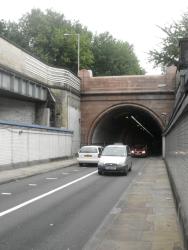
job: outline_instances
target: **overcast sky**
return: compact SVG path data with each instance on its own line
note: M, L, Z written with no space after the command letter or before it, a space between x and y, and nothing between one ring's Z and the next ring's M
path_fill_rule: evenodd
M60 13L64 14L66 19L73 21L78 20L82 25L87 26L88 29L94 33L100 33L108 31L115 38L119 40L126 41L134 45L134 50L139 60L142 67L146 70L148 74L157 74L161 71L152 68L154 66L147 62L147 53L148 51L158 47L160 43L160 39L163 35L162 31L157 26L162 26L170 24L174 21L180 20L183 13L188 11L188 0L182 0L175 1L169 0L101 0L27 0L6 0L1 2L0 13L0 19L16 21L24 14L28 12L33 8L39 8L42 10L51 9Z

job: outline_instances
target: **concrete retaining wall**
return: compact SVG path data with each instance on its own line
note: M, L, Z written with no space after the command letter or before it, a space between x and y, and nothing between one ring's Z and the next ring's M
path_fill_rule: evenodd
M35 111L36 107L35 103L23 101L24 100L18 100L11 98L5 98L1 97L0 100L0 120L8 121L23 122L21 123L33 124L35 123L36 109Z
M33 126L17 124L12 124L4 122L0 122L0 169L2 167L20 164L30 164L37 161L38 162L46 161L58 158L68 157L72 156L72 145L73 132L69 130L59 129L55 129L33 125Z
M170 178L170 179L175 196L177 209L180 220L184 234L184 240L186 249L188 249L188 94L185 89L187 83L185 80L188 75L188 69L186 73L182 71L178 72L177 76L180 75L177 79L177 84L176 99L174 109L171 118L164 134L165 138L165 160Z
M184 233L184 237L186 246L188 246L188 114L184 114L184 115L171 131L166 137L166 155L165 159L170 177L172 185L173 190L176 198L176 204L178 213L183 229Z

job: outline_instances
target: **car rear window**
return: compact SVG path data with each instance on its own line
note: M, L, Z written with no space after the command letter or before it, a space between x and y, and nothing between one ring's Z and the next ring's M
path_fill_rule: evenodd
M98 153L97 148L95 147L83 147L80 149L80 153Z
M126 148L124 147L117 147L113 146L115 147L108 147L104 149L102 155L105 156L126 156L127 152L126 153Z

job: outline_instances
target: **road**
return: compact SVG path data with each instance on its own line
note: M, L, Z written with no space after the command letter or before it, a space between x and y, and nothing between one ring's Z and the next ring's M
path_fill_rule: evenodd
M135 159L133 165L133 170L126 176L118 176L114 175L100 176L98 175L95 167L80 167L76 165L71 167L65 168L17 181L1 185L0 186L0 250L78 250L82 249L118 201L129 185L142 167L145 159Z

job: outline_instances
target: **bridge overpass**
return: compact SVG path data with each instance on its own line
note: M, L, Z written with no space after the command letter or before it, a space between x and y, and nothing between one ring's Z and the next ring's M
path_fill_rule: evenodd
M154 76L125 76L93 77L91 71L84 70L80 71L81 83L81 140L82 144L100 144L104 145L119 142L127 144L131 146L137 144L147 144L150 149L151 154L160 154L162 145L162 133L172 111L174 102L174 97L176 69L175 67L169 67L164 75Z
M46 64L16 45L5 39L0 36L0 139L0 149L1 153L0 158L0 168L20 164L30 164L37 161L47 161L56 158L69 157L76 153L80 146L79 122L80 118L80 79L67 69L53 67Z

